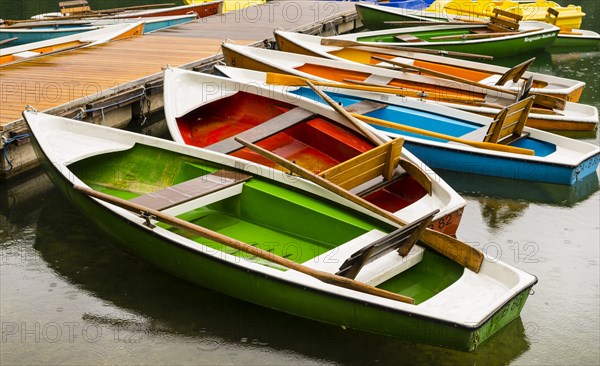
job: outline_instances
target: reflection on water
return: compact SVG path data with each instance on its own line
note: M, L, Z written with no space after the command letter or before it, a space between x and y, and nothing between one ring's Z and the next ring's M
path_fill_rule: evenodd
M574 185L570 186L537 182L525 182L518 180L468 174L454 171L437 170L438 174L455 189L458 193L472 197L479 205L482 221L487 225L491 232L507 228L515 220L524 215L531 203L545 204L560 207L574 207L579 203L584 201L600 190L598 175L594 174L588 176Z
M508 179L463 175L459 173L440 171L440 175L467 198L467 205L458 238L471 242L495 244L499 259L539 276L535 297L531 296L522 316L481 346L477 353L467 353L411 343L308 321L239 301L184 282L156 270L116 248L111 238L99 231L64 200L43 174L10 186L0 185L0 314L2 318L2 339L0 343L0 364L355 364L440 363L462 365L539 364L598 364L600 350L598 279L600 228L600 198L598 176L592 175L574 186L512 181ZM574 52L554 56L545 52L537 54L532 70L587 81L581 102L600 107L600 58L597 52ZM30 2L0 0L0 17L17 17L6 11L17 8L23 14L34 6L35 13L56 10L56 0L40 0ZM599 20L600 2L592 0L569 0L585 10L584 28L600 31ZM99 4L92 2L96 8L139 4L148 0L114 1ZM587 132L566 134L598 145L598 135ZM511 66L525 60L527 55L496 61ZM77 336L71 339L68 332L72 323L79 326ZM63 332L58 339L49 331L57 324ZM104 330L97 338L91 330Z
M476 175L459 172L443 170L437 170L435 171L459 193L477 197L502 199L502 198L547 204L565 207L572 207L588 198L600 189L599 179L597 174L592 174L588 176L571 186L538 182L527 182L511 179Z

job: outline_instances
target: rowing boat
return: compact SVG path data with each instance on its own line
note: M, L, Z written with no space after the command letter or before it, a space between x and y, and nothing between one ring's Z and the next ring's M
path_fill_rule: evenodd
M552 24L532 21L521 22L517 31L511 32L489 32L487 26L483 24L476 24L438 25L374 31L348 34L331 37L333 39L345 40L357 42L370 46L383 45L391 46L395 45L410 48L420 48L471 53L496 57L507 57L541 50L553 43L560 29Z
M376 149L374 143L362 135L333 111L314 101L294 96L293 100L282 90L256 88L224 78L178 69L166 69L164 80L164 102L165 118L172 138L176 142L200 147L241 158L270 167L277 167L274 163L233 141L234 136L247 136L260 146L329 179L343 179L345 188L352 189L372 203L391 212L406 221L411 221L421 216L423 211L439 210L430 227L450 235L455 234L461 219L465 201L434 173L405 149L401 149L401 142L394 141L394 158L389 161L401 158L400 165L385 179L379 171L360 163L370 159ZM369 109L368 102L352 107L356 111ZM352 167L355 172L334 173ZM383 137L383 143L390 142L389 138ZM373 172L365 175L366 168ZM215 86L212 92L207 86Z
M475 13L476 17L466 14L461 14L454 12L422 10L418 11L403 9L396 9L364 3L357 3L356 9L363 24L371 30L394 29L418 25L433 25L437 23L454 22L488 22L488 16L493 16L493 12ZM561 30L552 46L565 47L598 47L600 40L598 33L588 30L578 29L581 19L574 23L568 19L567 13L575 9L571 6L560 9L550 8L539 14L546 14L544 18L539 17L535 20L543 21L558 26ZM530 10L525 13L530 14Z
M123 249L144 261L190 282L259 305L314 320L413 341L471 351L520 314L531 288L537 282L535 277L462 244L481 260L478 272L467 269L422 246L422 240L403 258L393 249L406 244L414 232L416 239L429 216L402 228L319 186L283 172L262 168L247 161L160 139L97 125L88 124L29 110L22 114L32 133L34 147L49 176L72 203L91 220L112 235Z
M82 0L80 1L73 1L76 10L71 10L68 8L64 8L59 12L40 14L32 17L33 20L57 20L91 18L96 18L100 17L107 18L125 18L174 16L196 14L198 18L201 18L221 13L222 11L223 0L217 0L195 4L170 7L153 8L152 4L144 6L135 6L103 10L91 10L86 1Z
M575 28L579 28L585 15L581 10L581 6L569 5L564 7L553 1L542 0L530 1L482 0L436 0L425 12L432 12L438 16L446 14L468 17L489 17L493 16L493 9L497 8L505 11L521 15L524 20L541 21L546 21L548 10L552 9L558 13L558 21L556 25L562 27Z
M138 22L134 23L126 23L107 26L93 31L76 34L69 36L0 49L0 66L4 66L56 53L93 46L112 41L120 40L132 37L138 37L142 35L144 31L144 22Z
M222 48L225 60L228 65L256 70L284 73L312 79L350 85L354 87L386 92L395 95L403 95L409 100L430 101L454 108L489 116L496 116L501 109L511 104L516 100L518 93L512 90L502 92L486 90L483 85L480 87L423 75L419 75L409 71L395 70L360 64L354 62L331 60L322 58L235 45L231 43L223 43ZM563 110L534 106L527 123L531 127L552 130L593 130L596 126L599 118L597 109L592 106L568 102L565 101ZM282 48L297 51L299 47L290 47L289 39L308 41L304 43L298 42L299 46L316 51L325 48L332 50L340 49L340 47L319 46L320 37L292 34L278 31L275 36Z
M240 10L249 7L257 5L264 4L267 0L223 0L223 7L222 11L223 13ZM184 4L189 4L187 5L196 4L210 2L215 0L184 0Z
M50 21L46 20L37 21L33 22L29 21L21 23L15 23L12 25L0 28L8 31L20 29L58 29L56 30L64 29L75 30L79 27L84 30L90 27L98 28L113 25L127 23L136 23L142 21L145 23L144 28L144 35L155 31L190 22L197 18L196 13L183 15L151 17L142 19L138 17L134 18L116 17L108 17L88 18L79 21L73 20L54 20Z
M79 25L68 25L59 27L51 25L47 27L25 28L0 27L0 41L16 38L10 42L9 46L15 46L63 37L91 31L99 29L101 27L92 25L84 26Z
M277 30L275 36L280 50L344 61L351 61L365 64L386 66L385 62L372 58L374 56L391 60L445 74L466 79L470 81L505 89L515 92L521 90L528 79L532 78L532 87L531 91L557 97L573 102L578 102L580 98L586 83L582 81L533 72L527 70L532 61L509 68L486 63L472 61L450 57L442 51L438 54L434 51L427 53L409 50L363 46L352 42L336 40L326 37L321 37Z
M585 14L581 11L581 7L571 5L566 7L562 7L554 2L542 1L522 3L518 11L515 6L517 2L459 0L450 2L445 2L438 0L425 9L411 9L383 6L366 3L356 3L356 9L362 22L370 30L398 27L386 22L409 21L479 21L494 16L493 9L495 8L521 15L523 20L548 22L548 10L553 9L558 15L556 25L560 27L580 28L582 18Z
M347 106L367 100L380 106L364 114L352 114L358 119L384 132L393 138L403 137L405 146L429 167L474 174L530 181L572 185L589 175L595 174L600 161L600 150L598 146L524 126L530 102L525 100L503 109L495 119L464 112L434 103L425 103L387 94L350 90L324 83L323 90L340 105ZM320 101L310 88L296 86L303 85L303 79L299 77L253 71L237 68L218 66L220 71L231 78L255 85L285 84L289 93ZM490 149L489 145L482 146L482 141L502 146L504 151Z

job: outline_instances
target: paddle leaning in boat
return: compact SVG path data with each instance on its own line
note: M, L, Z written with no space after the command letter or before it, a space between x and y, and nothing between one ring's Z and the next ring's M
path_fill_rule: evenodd
M239 83L230 79L178 69L166 69L164 79L165 116L170 133L174 141L208 149L219 153L228 154L271 167L278 167L275 163L235 141L235 137L244 138L325 178L347 189L351 189L366 200L394 214L405 221L411 221L423 215L423 211L439 210L431 224L431 228L451 235L455 234L461 219L465 201L437 175L402 147L402 139L392 141L384 135L371 128L365 128L363 123L353 124L333 110L313 100L285 93L283 88L268 87L262 88L251 84ZM348 107L353 111L365 113L371 109L371 103L365 102Z
M369 101L372 106L370 112L350 114L355 118L381 130L393 138L401 137L405 139L404 145L428 166L472 174L487 175L514 179L571 185L596 172L600 159L600 148L594 145L547 132L525 127L526 117L532 103L532 97L504 108L495 119L464 112L442 106L409 101L405 98L385 94L344 89L341 85L312 81L341 106L350 106L358 102ZM316 101L323 101L309 88L305 87L307 79L289 75L253 71L237 68L218 66L221 72L234 79L256 85L286 85L288 93L306 97Z
M543 95L529 87L529 83L524 84L517 79L523 91L518 92L508 88L491 86L486 84L473 82L461 77L441 78L438 72L431 71L431 76L415 73L412 69L422 67L394 60L390 60L374 56L369 57L381 60L382 64L397 63L407 66L400 69L391 69L344 61L329 60L321 58L235 45L230 43L223 43L222 47L226 63L232 66L257 70L284 73L336 84L348 84L343 88L367 90L405 96L407 100L425 100L451 107L488 116L495 116L505 107L513 103L522 95L535 94L537 101L532 110L527 123L531 127L553 130L594 130L598 121L598 112L596 107L568 102L556 97ZM518 78L513 72L507 72L502 78ZM318 38L311 36L313 41L319 42Z
M518 316L537 278L485 255L476 249L440 233L423 230L434 213L401 227L395 219L385 218L366 208L361 199L353 195L343 198L331 191L340 188L326 181L313 180L320 185L240 159L156 138L26 110L23 115L32 133L34 147L48 174L58 187L84 214L117 239L122 247L139 258L181 278L240 299L292 314L328 323L420 342L471 351ZM436 246L442 255L423 247Z

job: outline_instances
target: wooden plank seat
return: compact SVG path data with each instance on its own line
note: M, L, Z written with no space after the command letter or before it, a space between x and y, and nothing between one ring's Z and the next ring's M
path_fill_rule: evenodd
M354 279L365 265L395 250L397 250L402 246L408 246L412 247L415 242L419 239L422 233L427 227L433 218L440 210L436 210L428 214L403 227L396 230L382 238L372 243L367 245L354 253L347 259L343 263L336 274L342 276L349 278Z
M535 61L535 57L534 57L519 64L513 67L504 73L498 80L495 85L501 86L506 84L511 79L514 83L518 82L523 75L528 69L531 64Z
M229 188L238 187L238 190L229 190L230 196L241 192L242 183L252 178L252 176L233 171L225 170L219 170L213 173L208 174L153 192L148 193L130 200L130 201L155 210L164 211L214 193L223 191Z
M494 8L493 10L494 16L490 17L490 20L487 26L488 29L494 32L517 32L519 28L519 21L521 21L523 17L521 15L506 11L499 8Z
M345 189L351 189L378 177L383 176L386 181L391 181L394 177L394 172L400 160L400 155L404 138L397 138L346 161L320 173L320 176Z
M424 42L423 40L411 34L402 34L394 36L394 39L401 42L407 42L411 43L420 42Z
M83 13L90 12L91 8L86 0L72 0L68 1L59 2L59 6L62 14L70 14L70 15Z
M237 137L246 141L254 143L280 132L299 123L307 121L316 117L316 114L300 107L296 107L263 123L245 131L233 137L228 138L206 147L208 150L229 154L244 147L233 138Z
M413 177L426 191L431 196L433 192L433 184L431 178L419 166L408 160L404 159L400 159L400 164L407 174ZM359 114L365 114L388 107L388 104L380 103L373 101L365 100L345 107L343 108L349 112ZM388 186L398 181L403 178L403 174L396 174L389 178L384 176L382 181L356 192L358 196L364 197ZM398 150L398 155L402 150ZM353 186L356 187L360 184ZM367 180L361 183L365 183Z
M528 98L504 108L500 112L489 126L484 126L459 137L473 141L478 141L503 144L508 144L529 136L529 132L523 133L523 129L529 114L533 101L534 96Z

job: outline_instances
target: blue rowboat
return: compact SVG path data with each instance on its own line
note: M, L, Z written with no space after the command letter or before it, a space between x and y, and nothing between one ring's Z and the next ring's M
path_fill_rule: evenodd
M401 125L417 128L469 141L480 141L493 121L491 118L457 110L437 104L384 94L338 88L333 93L331 87L322 90L344 107L367 99L382 105L378 109L363 115L389 122L388 128L373 124L372 126L387 133L391 137L404 137L406 147L429 167L474 174L499 177L520 180L572 185L589 175L595 174L600 161L600 148L594 145L536 129L524 127L522 137L507 146L533 150L534 156L511 152L497 151L469 146L443 139L399 130ZM266 84L267 73L222 66L218 66L219 71L233 79ZM324 103L313 91L306 87L295 87L285 86L289 93L306 97Z
M17 38L9 43L10 47L14 46L36 42L73 35L79 33L99 29L101 26L83 26L79 25L71 26L65 26L61 25L56 27L54 26L30 28L0 28L0 41L13 38Z
M144 18L125 18L111 17L89 20L92 25L99 26L105 26L124 23L133 23L143 21L144 23L144 34L151 33L163 29L187 23L197 19L197 14L191 14L172 16L167 16Z
M30 24L30 28L20 28L14 27L0 28L0 41L12 38L18 38L10 42L10 46L14 46L62 37L97 29L111 25L144 22L144 34L190 22L197 18L197 13L183 15L154 17L141 19L139 18L132 18L112 17L88 19L84 22L78 23L59 21L54 23L46 21L39 22L39 24L34 23Z

